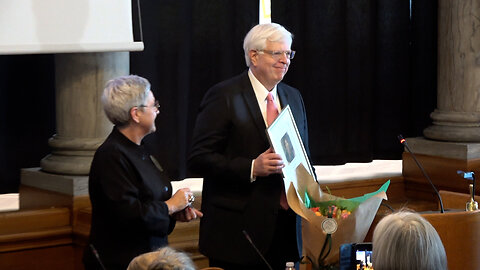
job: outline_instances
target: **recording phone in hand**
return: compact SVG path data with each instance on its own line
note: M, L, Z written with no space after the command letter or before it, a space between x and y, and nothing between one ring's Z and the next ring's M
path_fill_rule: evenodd
M366 243L352 243L344 244L340 246L340 270L345 270L362 269L373 270L372 257L372 242Z

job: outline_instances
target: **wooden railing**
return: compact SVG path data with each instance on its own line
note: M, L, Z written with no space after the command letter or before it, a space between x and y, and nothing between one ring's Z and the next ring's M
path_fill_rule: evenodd
M67 199L62 195L30 188L24 190L23 196L28 198L21 205L20 211L0 213L0 269L83 269L81 258L89 235L91 215L91 208L88 196ZM384 202L396 210L406 207L418 211L438 210L437 199L431 196L419 197L417 192L412 196L402 177L396 176L391 178L384 178L335 183L328 184L328 188L334 195L348 198L362 195L377 190L386 180L390 179L391 183L387 193L389 200ZM185 251L191 255L199 269L208 266L208 260L198 252L199 220L188 223L178 223L174 231L169 237L170 244L175 248ZM456 248L455 243L473 241L479 238L477 233L472 230L470 239L458 239L454 244L451 239L442 237L442 229L438 229L446 248L449 262L449 269L480 269L480 267L468 268L456 268L457 258L464 260L460 255L465 254L462 248ZM373 229L380 218L392 212L389 208L381 205L365 241L371 241ZM446 209L453 205L448 195L442 195ZM456 201L456 207L465 205L466 199L462 197ZM200 194L196 194L195 207L199 207L201 200ZM478 222L478 215L465 220L469 222ZM428 217L436 227L437 219ZM452 245L457 253L451 253ZM35 210L35 206L38 201L39 208ZM467 224L461 221L462 228ZM323 190L327 192L326 186L322 186ZM450 266L450 262L456 265ZM55 206L59 201L60 205Z

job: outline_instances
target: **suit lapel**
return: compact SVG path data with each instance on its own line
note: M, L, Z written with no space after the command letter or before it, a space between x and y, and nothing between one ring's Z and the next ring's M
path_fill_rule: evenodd
M280 101L281 107L281 109L285 108L289 103L288 98L288 94L285 90L280 83L278 84L277 85L277 90Z
M243 86L242 88L246 90L242 93L249 112L252 118L257 130L262 138L266 139L266 128L264 120L260 109L252 86L248 76L247 72L245 72L242 80Z

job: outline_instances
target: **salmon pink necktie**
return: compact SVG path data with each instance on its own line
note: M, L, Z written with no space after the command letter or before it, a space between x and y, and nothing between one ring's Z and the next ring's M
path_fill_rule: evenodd
M269 127L274 121L277 117L279 115L277 107L273 98L273 96L271 92L269 92L267 96L267 123ZM289 208L285 192L284 186L282 185L281 191L280 202L280 206L285 210ZM283 180L282 183L283 185Z
M279 113L271 92L269 92L267 96L267 123L269 127L274 121L277 117Z

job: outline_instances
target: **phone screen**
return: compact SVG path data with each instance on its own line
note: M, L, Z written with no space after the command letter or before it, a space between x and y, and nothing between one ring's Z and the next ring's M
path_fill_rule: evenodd
M355 248L356 248L356 268L357 270L361 270L365 269L368 270L372 270L374 269L372 263L372 248L371 244L357 244Z

